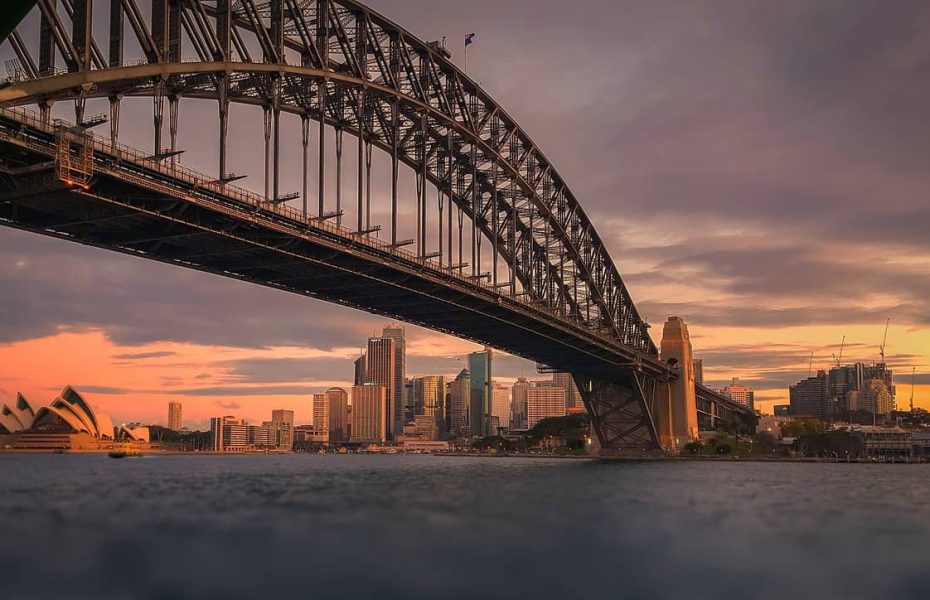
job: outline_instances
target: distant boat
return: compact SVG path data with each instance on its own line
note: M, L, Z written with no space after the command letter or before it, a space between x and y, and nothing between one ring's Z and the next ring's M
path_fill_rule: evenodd
M140 457L142 456L142 452L136 448L128 444L115 445L108 455L111 458L129 458Z

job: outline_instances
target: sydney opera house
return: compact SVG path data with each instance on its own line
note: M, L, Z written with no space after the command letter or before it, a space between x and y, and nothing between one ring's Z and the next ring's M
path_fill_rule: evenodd
M132 441L149 442L148 428L142 427L133 428L124 426L117 431L108 415L94 411L78 392L68 385L53 402L35 410L22 394L17 394L16 403L0 405L0 447L28 450L101 450L111 446L116 438Z

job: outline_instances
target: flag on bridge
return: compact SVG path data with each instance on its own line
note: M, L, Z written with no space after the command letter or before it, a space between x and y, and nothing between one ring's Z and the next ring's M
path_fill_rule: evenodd
M465 48L474 43L473 38L477 35L474 33L467 33L466 35L465 33L464 44Z

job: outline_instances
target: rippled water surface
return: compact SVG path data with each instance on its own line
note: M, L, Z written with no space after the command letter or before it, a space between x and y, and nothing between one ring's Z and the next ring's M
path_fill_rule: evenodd
M566 460L452 458L424 456L167 456L117 461L104 456L0 455L0 598L610 598L930 598L930 465L769 464L765 463L617 463Z

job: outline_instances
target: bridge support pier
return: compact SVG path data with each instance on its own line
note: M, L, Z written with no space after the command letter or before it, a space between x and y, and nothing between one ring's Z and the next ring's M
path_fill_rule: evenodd
M654 415L657 409L657 399L667 396L666 385L635 371L630 370L614 381L586 377L582 375L572 375L591 418L591 444L593 453L600 455L648 455L660 452L662 447Z

